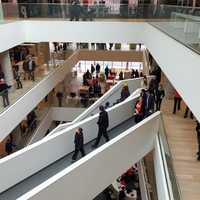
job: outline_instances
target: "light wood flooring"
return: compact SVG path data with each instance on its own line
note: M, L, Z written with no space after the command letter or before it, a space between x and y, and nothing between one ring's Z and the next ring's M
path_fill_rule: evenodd
M162 106L162 110L164 114L164 119L165 127L167 132L167 136L170 148L172 154L174 167L178 182L181 192L183 200L200 200L200 161L196 161L197 144L195 128L196 123L194 118L194 120L189 119L189 115L187 119L183 119L185 109L185 105L182 104L182 109L175 115L172 114L173 106L173 100L165 100Z

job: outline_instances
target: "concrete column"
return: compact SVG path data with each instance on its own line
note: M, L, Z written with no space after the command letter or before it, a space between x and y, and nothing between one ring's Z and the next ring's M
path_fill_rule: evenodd
M4 51L6 52L0 53L0 61L2 72L3 72L5 76L5 80L7 84L13 86L14 84L14 78L13 71L10 58L9 51Z

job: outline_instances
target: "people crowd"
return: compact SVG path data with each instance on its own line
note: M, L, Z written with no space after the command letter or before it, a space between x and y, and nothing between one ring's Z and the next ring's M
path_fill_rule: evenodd
M37 65L33 58L33 56L29 54L29 52L28 48L22 47L14 47L10 52L11 61L13 73L13 77L15 81L12 85L8 85L5 78L6 78L4 72L2 71L2 67L0 64L0 96L2 96L3 106L6 107L10 105L9 96L9 89L15 90L13 89L17 88L15 89L21 89L23 88L23 84L22 79L25 80L30 80L35 81L35 70ZM23 62L22 67L21 69L19 62ZM15 88L15 84L16 82L16 86Z
M142 89L139 99L135 104L135 122L137 123L154 113L155 111L159 111L161 108L162 101L165 96L165 92L161 83L158 86L156 79L154 78L150 81L149 88L147 89Z

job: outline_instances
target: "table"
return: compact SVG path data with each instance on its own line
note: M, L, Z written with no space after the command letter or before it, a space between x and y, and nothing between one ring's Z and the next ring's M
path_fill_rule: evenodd
M118 82L114 79L112 80L108 79L107 81L106 79L106 83L109 85L113 85L117 83Z
M88 94L89 92L89 86L80 86L79 90L79 94Z

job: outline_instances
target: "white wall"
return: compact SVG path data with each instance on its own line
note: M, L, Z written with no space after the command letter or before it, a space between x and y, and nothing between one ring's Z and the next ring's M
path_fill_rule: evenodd
M145 34L145 44L167 77L168 79L178 91L193 112L196 117L200 120L200 113L199 104L200 100L199 89L200 81L199 77L200 71L200 56L186 47L152 26L150 24L146 24Z
M7 50L24 42L25 42L25 31L23 22L19 21L17 22L12 22L4 23L0 24L0 45L0 52L3 52Z
M75 108L65 107L67 108L63 107L54 107L50 108L52 109L52 119L55 121L72 121L81 114L85 111L85 108Z
M52 163L71 152L74 150L74 132L80 125L83 129L84 135L85 140L83 141L86 143L96 138L98 130L97 122L98 118L98 114L88 118L62 131L33 144L28 146L23 149L4 158L0 160L0 180L7 180L0 183L0 192L5 190L33 174ZM109 126L109 130L126 120L133 116L134 112L134 105L138 96L133 99L121 103L108 109L108 113L110 121ZM13 166L15 166L15 170L13 170ZM7 177L9 173L9 180ZM23 162L23 167L21 166Z
M28 144L29 145L34 143L40 140L45 137L45 135L50 126L53 121L72 121L86 109L84 108L73 108L55 107L51 107L46 114L37 128L33 136Z
M39 20L41 21L24 21L25 25L26 33L26 40L34 42L48 41L73 42L92 42L96 43L109 42L120 43L118 42L125 43L130 43L134 41L136 43L141 42L142 37L144 30L144 23L137 22L131 23L133 22L105 22L101 21L97 22L86 22L88 21L83 22L79 21L80 22L58 21L45 21Z
M137 162L149 152L153 149L154 143L155 138L158 131L159 117L159 112L154 114L147 119L124 132L120 135L115 138L78 161L76 163L65 169L20 198L17 200L24 200L28 199L37 200L43 200L45 199L54 200L61 195L70 199L77 200L88 200L92 199L101 192L108 186L118 177L122 174L135 163ZM164 197L162 200L166 200Z

